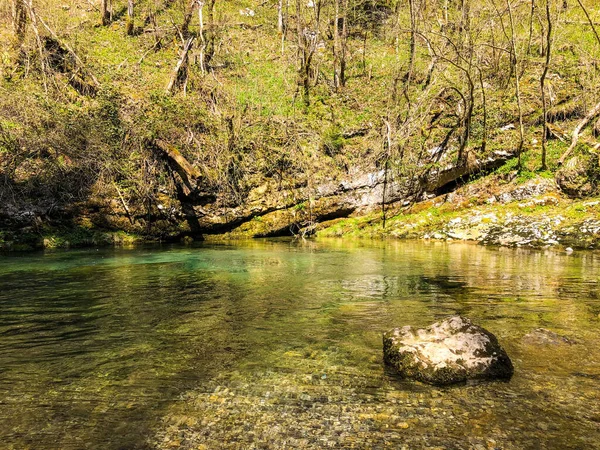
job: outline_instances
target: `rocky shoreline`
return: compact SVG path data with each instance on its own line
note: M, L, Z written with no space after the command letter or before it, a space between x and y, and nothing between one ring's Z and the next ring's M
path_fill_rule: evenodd
M558 190L551 179L535 179L518 186L494 187L495 193L490 195L492 179L478 185L469 186L447 195L434 198L396 211L383 228L380 214L343 221L333 221L324 225L319 232L320 236L416 239L450 241L469 241L490 246L520 247L541 249L553 247L568 249L600 249L600 199L595 198L579 199L569 199Z
M567 249L597 249L600 244L600 221L590 218L575 224L565 224L566 219L559 215L555 217L544 217L534 220L527 216L508 214L502 217L492 213L490 214L476 214L463 217L458 217L449 221L439 230L431 234L425 233L420 237L424 239L474 241L484 245L512 247L549 248L554 246L563 247Z

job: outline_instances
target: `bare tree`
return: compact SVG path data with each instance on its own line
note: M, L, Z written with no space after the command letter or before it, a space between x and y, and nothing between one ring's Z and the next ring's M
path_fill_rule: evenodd
M546 94L545 83L551 60L552 46L552 36L553 26L551 14L551 0L546 0L545 11L546 11L547 31L546 29L545 60L544 67L540 79L540 85L542 100L543 115L542 120L542 140L541 167L542 171L547 169L547 163L546 159L547 151L547 109L548 111Z
M417 24L415 0L409 0L410 26L410 45L409 64L404 83L403 94L407 102L408 110L410 110L410 98L408 93L414 74L414 70L416 54L416 44Z
M47 76L48 68L47 59L45 55L42 41L38 26L38 21L37 16L35 13L33 4L32 0L23 0L22 5L26 7L27 11L31 21L31 26L35 35L36 43L40 60L40 66L43 78L44 88L46 95L48 92L48 85Z
M581 121L577 124L572 133L571 139L571 143L568 149L563 153L559 159L558 164L562 165L566 159L573 151L577 145L581 133L586 126L596 117L600 114L600 102L591 109ZM595 25L588 12L580 0L577 0L585 15L592 29L598 43L600 46L600 36L597 31Z
M204 28L204 40L205 44L204 55L204 64L205 68L209 65L216 51L217 27L215 19L215 8L216 0L209 0L204 2L206 4L207 22Z
M577 0L586 17L599 44L600 44L600 36L597 31L594 22L591 18L587 10L584 6L581 0Z
M188 72L189 51L191 50L195 37L190 37L185 43L181 52L180 57L173 71L169 82L166 88L166 92L169 94L173 93L174 89L181 84L185 84L187 80Z
M535 0L531 0L531 6L529 20L529 34L528 38L527 45L526 55L529 56L531 51L531 46L533 35L533 27L535 11Z
M341 34L340 38L341 42L340 51L340 83L342 87L346 85L346 62L348 35L348 10L348 0L344 0L343 5L343 18Z
M334 29L333 61L334 75L334 86L337 91L346 84L346 62L347 40L347 22L348 0L335 0Z
M278 5L278 32L281 34L285 33L284 32L284 0L279 0Z
M281 41L281 54L284 55L285 45L285 40L287 28L286 17L288 8L289 0L283 0L279 0L278 5L278 31L280 35Z
M383 142L383 154L382 159L384 175L381 206L382 212L382 228L385 228L387 217L387 200L386 195L389 182L389 170L392 147L392 130L389 120L383 119L385 127L385 136Z
M466 82L466 92L462 92L465 88L459 85L450 86L443 91L454 91L460 98L463 107L458 122L458 127L461 131L459 138L459 146L457 154L457 161L458 165L462 165L466 163L466 152L471 134L472 122L475 103L475 86L472 60L470 57L471 49L466 50L469 53L468 58L463 54L458 46L450 37L443 34L441 35L452 49L454 54L452 58L443 54L444 50L436 50L429 40L421 32L419 35L428 41L428 45L435 59L446 62L458 70L462 75L461 81Z
M312 6L314 10L314 15L311 20L313 26L310 28L306 26L303 17L301 5L301 0L296 0L296 16L298 55L299 64L298 67L298 74L299 78L298 83L302 90L303 101L306 106L310 106L310 91L312 75L312 65L313 57L316 51L319 34L319 30L318 26L320 18L320 14L321 2L317 0Z
M200 50L199 48L200 53L199 57L200 67L201 72L204 76L205 72L205 56L206 42L204 34L204 22L203 11L205 3L203 0L197 0L198 8L199 30L198 34L200 42Z
M333 51L334 87L337 90L339 90L341 85L340 78L339 67L340 49L339 51L340 43L340 32L339 28L340 18L340 0L335 0L334 26L333 33Z
M185 11L183 21L180 29L181 39L185 41L189 38L190 33L189 32L189 27L191 23L195 9L198 3L198 0L191 0L188 7Z
M568 156L570 155L577 145L579 140L580 134L591 121L600 114L600 103L596 104L576 126L572 133L571 143L569 147L561 156L558 162L559 165L562 165Z
M516 33L514 19L513 8L511 4L511 0L507 0L507 8L509 16L510 32L510 43L512 54L511 60L513 65L513 69L515 80L515 93L517 101L519 128L519 142L517 150L518 158L518 170L520 171L522 167L521 155L524 147L524 131L523 114L521 94L520 77L521 77L520 64L516 42Z

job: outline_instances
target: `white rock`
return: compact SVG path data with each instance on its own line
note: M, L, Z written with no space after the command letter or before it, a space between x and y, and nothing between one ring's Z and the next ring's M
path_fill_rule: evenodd
M250 17L254 17L255 15L255 11L249 8L244 8L246 9L239 10L239 14L242 16Z
M433 384L447 384L459 382L474 378L510 378L514 371L511 361L492 333L474 324L470 320L460 316L453 316L423 329L414 329L409 326L393 329L383 335L384 353L384 361L398 371L401 376Z

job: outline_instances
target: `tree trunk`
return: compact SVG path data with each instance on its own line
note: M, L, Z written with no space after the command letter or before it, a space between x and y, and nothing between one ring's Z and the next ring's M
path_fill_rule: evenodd
M348 0L344 0L343 14L343 18L341 36L340 59L340 83L343 88L346 82L346 64L347 42L347 32L348 10Z
M216 0L209 0L207 6L207 22L204 33L205 44L204 55L204 64L205 68L209 65L214 55L215 51L216 30L215 15L214 17Z
M14 35L15 40L14 45L15 50L20 51L22 45L24 40L27 22L27 16L26 9L23 3L23 0L13 0L12 5L12 20Z
M482 96L483 119L482 122L483 133L481 146L480 150L480 154L485 154L486 147L487 147L488 127L487 123L488 121L487 102L486 91L483 78L483 72L479 66L478 68L479 80Z
M284 0L279 0L278 9L278 30L280 34L281 42L281 55L284 56L285 46L285 42L287 31L287 21L289 5L289 0L285 0L285 7L284 4Z
M203 10L205 2L201 0L199 0L198 3L199 32L200 46L200 53L199 57L201 73L204 75L205 73L205 56L206 42L204 34L204 25Z
M201 174L199 170L192 165L174 146L165 141L158 139L154 140L154 146L162 152L162 154L167 160L171 168L175 170L179 175L185 186L186 190L188 190L187 195L195 189L196 181L200 178Z
M410 112L410 108L411 106L410 101L409 90L410 86L413 76L416 53L416 33L417 31L416 26L417 24L416 19L415 0L409 0L410 23L411 28L410 37L410 44L409 65L408 70L405 76L405 80L403 90L403 95L407 102L407 116Z
M464 70L467 80L469 88L468 94L468 98L466 98L461 94L465 107L465 111L460 121L460 124L462 128L462 133L459 140L459 146L457 154L457 160L459 166L467 163L466 152L471 133L472 121L474 106L475 86L469 71Z
M101 23L103 26L107 26L110 22L110 15L108 5L109 0L101 0Z
M520 83L520 79L519 60L517 55L516 34L512 6L510 2L512 0L507 0L507 5L509 17L511 34L510 39L511 46L513 67L515 78L515 92L517 100L517 104L519 120L519 134L520 138L517 152L518 156L518 171L521 171L521 156L524 145L524 128L521 98Z
M531 52L531 46L533 35L533 26L535 11L535 0L531 0L531 5L529 21L529 33L527 46L526 55L529 56Z
M283 6L283 0L279 0L278 5L278 32L281 34L285 33L284 32L284 27Z
M127 17L126 32L128 36L132 36L134 33L134 0L128 0Z
M301 4L300 0L296 0L296 12L297 32L298 52L299 66L298 70L299 80L299 84L302 88L303 99L305 106L310 106L310 79L309 75L310 67L310 60L308 44L308 39L304 32L302 16Z
M540 87L541 91L543 112L542 123L542 140L541 169L546 171L547 167L546 157L547 153L547 102L545 88L545 82L551 60L552 28L552 19L550 9L550 4L551 0L546 0L546 16L547 22L546 43L546 47L545 51L546 55L544 67L540 80Z
M595 27L594 23L589 14L587 10L582 3L581 0L577 0L585 15L590 25L591 26L597 41L600 46L600 36L597 31Z
M391 126L389 121L384 119L384 123L386 128L386 135L384 141L384 178L382 192L382 200L381 204L382 212L382 228L385 228L386 224L387 214L386 205L387 207L387 201L386 196L388 184L389 162L391 156L392 144L392 133Z
M31 25L36 39L36 42L40 59L40 65L43 78L45 92L48 93L47 73L48 69L47 61L46 57L44 53L43 45L39 31L38 27L37 18L33 8L32 0L23 0L22 3L27 9L31 21Z
M185 13L183 21L181 28L181 36L183 40L187 40L189 37L189 26L191 22L193 16L194 10L197 4L197 0L191 0L189 7Z
M334 28L333 32L334 36L333 51L333 58L334 80L334 89L339 90L341 84L340 81L340 70L339 66L340 52L340 45L339 26L340 16L339 12L340 8L340 0L335 0Z

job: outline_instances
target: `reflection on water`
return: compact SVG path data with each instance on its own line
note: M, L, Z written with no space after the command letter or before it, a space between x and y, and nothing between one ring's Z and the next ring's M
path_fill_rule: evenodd
M600 448L600 255L483 248L472 245L412 242L262 241L225 245L206 244L195 248L167 248L61 252L0 258L0 440L3 448L61 449L200 448L437 448ZM441 389L402 381L385 372L381 359L381 331L406 324L422 326L452 313L464 314L496 334L514 361L516 376L508 383L478 384ZM539 326L569 337L575 344L545 345L523 341L523 336Z

